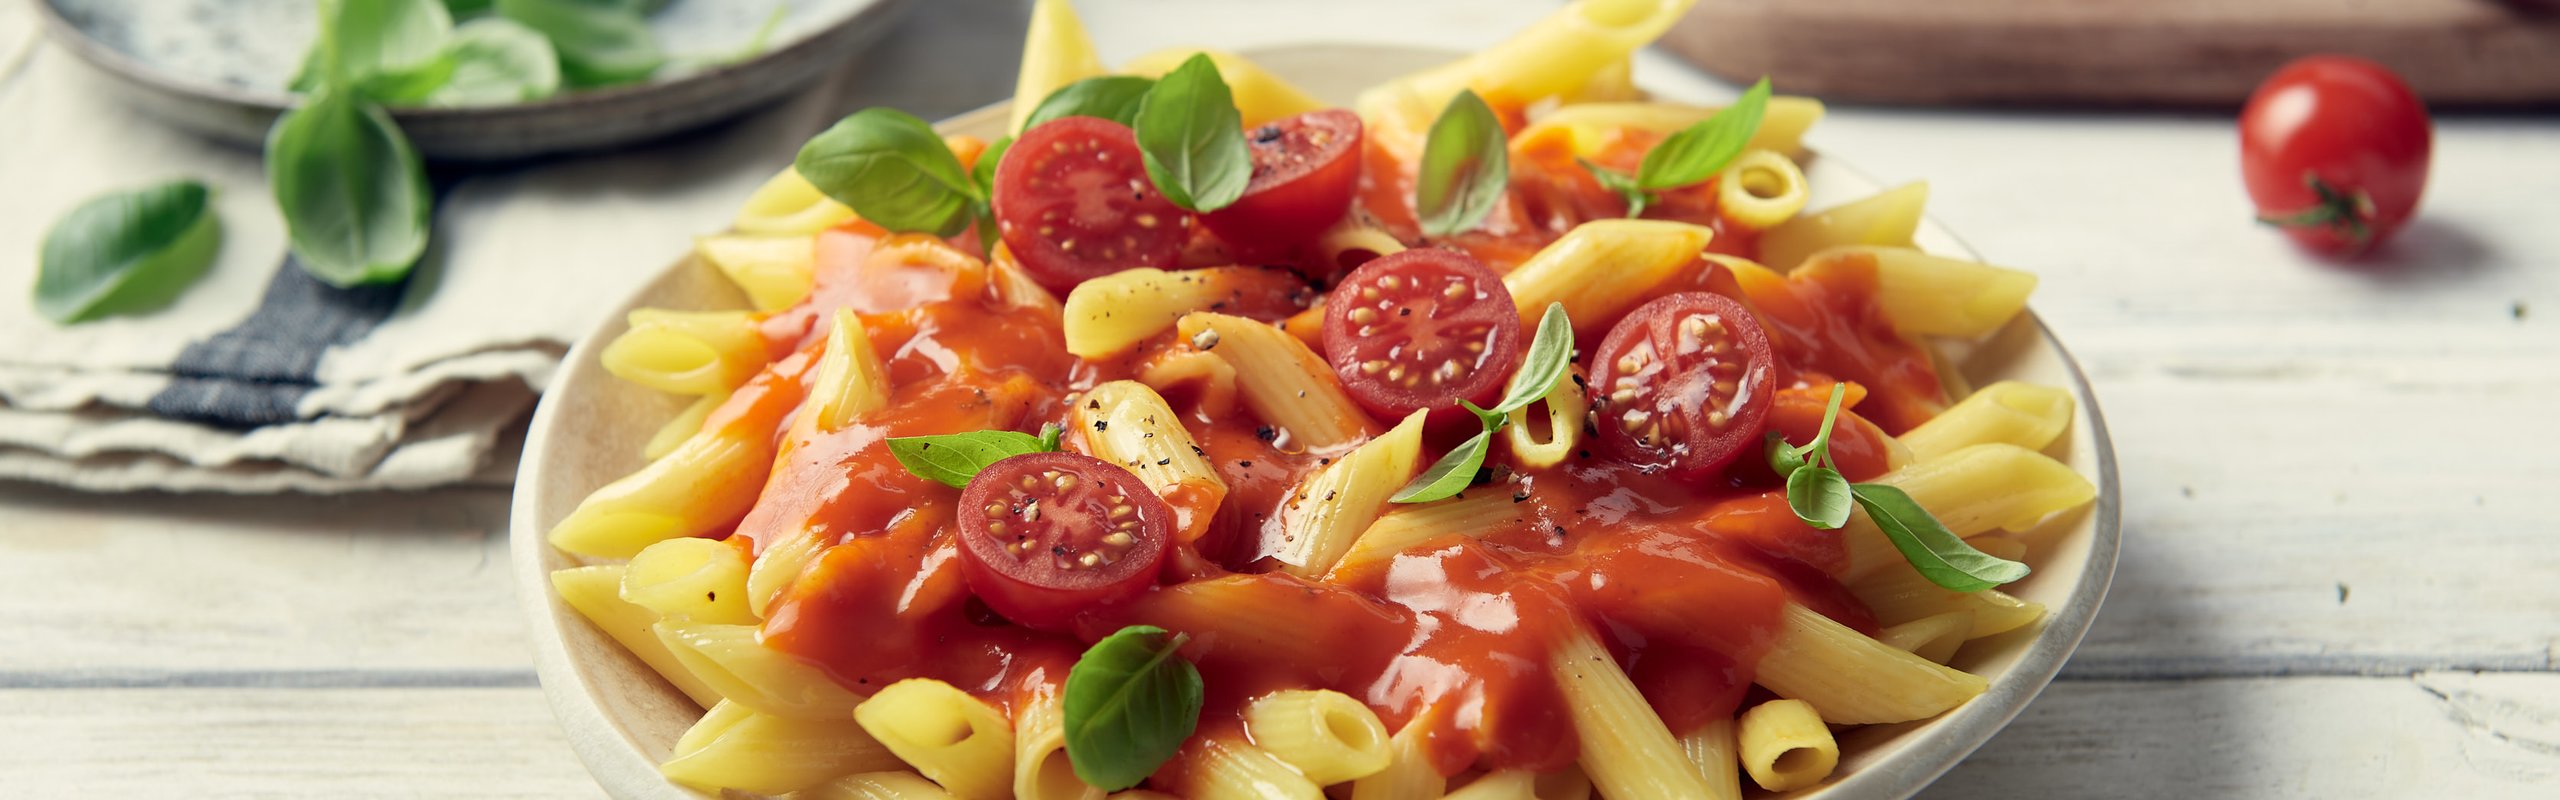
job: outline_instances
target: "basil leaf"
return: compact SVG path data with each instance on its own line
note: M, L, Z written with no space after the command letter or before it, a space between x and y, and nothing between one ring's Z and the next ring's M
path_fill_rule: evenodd
M1604 167L1578 156L1575 161L1594 177L1602 187L1620 196L1627 207L1626 217L1631 219L1640 217L1654 199L1652 193L1640 188L1633 177Z
M667 60L645 18L649 9L623 0L495 0L498 14L542 33L550 40L559 57L562 75L574 86L593 87L640 81L651 77Z
M1059 425L1052 423L1044 423L1037 438L1040 452L1054 452L1059 451L1063 430Z
M1902 490L1890 485L1869 483L1850 487L1855 499L1885 535L1920 574L1938 586L1957 592L1971 592L1992 588L2024 578L2032 571L2026 565L1990 556L1975 549L1948 529Z
M491 10L494 0L442 0L452 16L458 18Z
M1198 53L1164 76L1145 92L1131 123L1149 177L1160 192L1175 205L1198 213L1227 207L1242 196L1250 181L1252 171L1251 154L1229 88L1207 55Z
M876 107L856 112L807 142L795 158L795 169L826 195L852 208L861 218L895 232L924 232L942 236L954 235L969 224L976 203L984 202L971 178L929 123L896 109Z
M431 203L421 159L404 134L379 107L358 101L349 90L326 87L280 118L267 140L265 158L272 190L286 222L292 249L309 274L339 287L395 281L405 276L427 248Z
M1486 456L1493 430L1487 429L1472 437L1450 451L1423 473L1401 488L1389 501L1397 503L1416 503L1432 501L1454 496L1472 483Z
M1816 466L1797 469L1788 474L1786 481L1786 494L1790 508L1805 523L1817 529L1830 530L1840 528L1848 520L1853 502L1851 486L1835 469Z
M428 105L445 106L499 105L543 99L559 92L561 80L558 58L549 40L537 31L504 17L489 17L466 23L458 28L448 54L452 64L450 78L423 98Z
M210 192L204 184L193 180L179 180L139 189L117 192L90 199L66 214L50 228L43 243L34 300L38 312L59 323L80 322L111 311L139 309L165 303L202 274L219 249L220 229L209 203Z
M1770 91L1769 81L1764 77L1747 90L1737 101L1711 116L1672 135L1650 150L1642 161L1635 180L1639 187L1650 191L1693 185L1712 177L1740 154L1760 125Z
M1472 90L1461 92L1449 102L1428 131L1416 181L1416 207L1424 234L1433 237L1445 237L1476 227L1501 199L1508 183L1507 134L1494 113Z
M1794 447L1786 443L1783 434L1773 431L1765 435L1766 442L1767 460L1773 471L1782 478L1790 476L1797 470L1808 465L1803 455Z
M1042 438L1016 432L991 430L956 434L888 438L886 442L894 458L911 473L956 488L965 488L974 476L990 465L1013 456L1045 451Z
M1108 792L1136 786L1172 757L1196 729L1204 700L1204 686L1199 670L1177 653L1188 638L1151 626L1128 626L1091 645L1070 670L1062 691L1064 744L1075 774L1087 784Z
M1011 137L1002 137L989 144L971 167L970 176L979 197L992 199L994 178L1002 158L1015 140Z
M1491 410L1502 415L1524 408L1547 395L1563 377L1571 363L1574 346L1574 336L1568 316L1560 302L1552 302L1542 315L1524 361L1511 378L1504 398Z
M1462 398L1459 402L1460 406L1476 417L1484 430L1498 432L1509 424L1509 419L1506 412L1491 410L1480 407Z
M1040 102L1026 120L1023 131L1052 120L1073 116L1097 117L1135 128L1137 113L1156 80L1134 76L1103 76L1080 80L1054 91Z
M431 81L418 73L434 74L454 27L450 13L441 0L322 0L320 4L320 32L313 48L317 58L306 58L304 69L314 87L336 75L344 85L364 85L370 90L378 88L395 93L416 92L415 84L441 82L440 76Z

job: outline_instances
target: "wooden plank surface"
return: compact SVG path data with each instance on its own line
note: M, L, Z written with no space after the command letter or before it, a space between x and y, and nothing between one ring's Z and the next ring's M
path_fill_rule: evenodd
M2436 105L2540 105L2560 104L2560 15L2536 3L2483 0L2398 0L2360 3L2331 0L1936 0L1705 0L1664 39L1666 46L1730 81L1776 75L1780 88L1848 100L1903 103L2239 104L2262 78L2293 58L2316 53L2353 53L2391 65Z
M1993 259L2043 276L2034 304L2088 368L2120 449L2127 541L2113 595L2065 677L1928 798L2432 796L2546 798L2560 793L2560 530L2537 502L2560 485L2560 418L2549 412L2560 381L2560 200L2560 123L2530 118L2442 119L2436 173L2418 225L2367 268L2326 267L2248 222L2229 121L2212 115L1921 112L1839 106L1811 135L1814 146L1886 181L1931 180L1931 213ZM0 796L595 796L533 684L505 559L505 493L473 491L340 498L94 497L26 485L0 488L0 751ZM1555 8L1548 0L1300 0L1203 6L1195 0L1078 0L1109 60L1183 41L1237 48L1319 39L1479 47ZM859 95L965 109L1009 85L1010 58L950 59L947 52L1001 50L1021 16L1012 0L941 0L867 68L880 76ZM1678 97L1729 98L1733 90L1648 53L1639 71Z

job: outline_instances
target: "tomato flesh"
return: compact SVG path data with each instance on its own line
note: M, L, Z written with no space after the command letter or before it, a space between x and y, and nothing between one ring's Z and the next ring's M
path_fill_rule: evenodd
M1191 216L1164 198L1149 181L1132 130L1115 122L1089 117L1069 117L1048 122L1026 132L1006 153L996 171L993 204L1000 237L1032 279L1061 294L1085 280L1135 267L1164 267L1173 264L1189 235Z
M2428 175L2432 133L2426 108L2402 80L2381 65L2363 59L2340 56L2314 56L2292 62L2268 78L2252 95L2240 116L2243 178L2262 220L2277 225L2298 242L2318 251L2345 254L2359 253L2393 234L2414 212Z
M1371 260L1346 276L1327 299L1323 335L1329 359L1349 394L1371 412L1391 421L1428 408L1436 420L1465 416L1459 400L1491 405L1517 362L1521 318L1499 276L1467 254L1442 248L1417 248Z
M1593 420L1601 443L1615 456L1644 469L1664 471L1685 479L1706 479L1759 446L1776 390L1773 355L1767 336L1754 316L1735 300L1708 292L1682 292L1654 300L1629 313L1603 340L1587 370Z
M1344 215L1357 188L1363 127L1357 115L1344 109L1326 109L1285 118L1246 132L1253 163L1252 178L1244 194L1233 204L1202 216L1201 221L1223 240L1248 252L1270 252L1294 246L1318 235Z
M1129 471L1090 456L1060 452L1017 455L992 464L972 479L957 504L963 574L972 591L992 609L1020 625L1065 632L1078 612L1127 599L1151 585L1169 549L1172 509Z

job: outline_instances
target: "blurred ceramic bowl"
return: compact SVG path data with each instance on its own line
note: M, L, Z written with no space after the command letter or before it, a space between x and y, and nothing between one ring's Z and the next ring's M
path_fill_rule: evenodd
M806 86L877 40L914 0L676 0L650 20L670 54L735 52L749 45L779 4L787 9L761 53L739 60L638 83L563 93L535 102L491 106L393 108L391 113L424 157L435 161L490 161L613 147L693 129L743 113ZM312 0L37 0L54 39L100 73L105 83L136 108L173 126L246 146L259 147L277 116L293 101L286 89L315 31Z

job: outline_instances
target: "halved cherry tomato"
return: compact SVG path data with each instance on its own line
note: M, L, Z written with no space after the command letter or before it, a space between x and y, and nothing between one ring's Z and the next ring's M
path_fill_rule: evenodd
M2413 214L2428 175L2432 133L2428 112L2409 87L2388 69L2368 60L2343 56L2311 56L2290 63L2271 76L2253 93L2240 117L2243 179L2262 221L2279 226L2294 240L2317 251L2353 255L2389 237Z
M1013 456L990 465L971 480L958 502L962 572L970 588L991 608L1020 625L1063 632L1078 611L1126 599L1152 585L1168 549L1173 515L1170 507L1129 471L1096 458L1073 453L1049 452Z
M1033 280L1062 293L1087 279L1135 267L1171 266L1188 237L1191 216L1162 197L1150 182L1131 129L1113 122L1092 117L1068 117L1045 123L1026 132L1006 153L995 176L993 206L1001 238Z
M1246 132L1252 155L1252 178L1243 196L1233 204L1203 216L1201 221L1222 239L1247 251L1284 249L1316 236L1343 216L1357 187L1363 127L1357 115L1344 109L1326 109L1281 119Z
M1706 292L1682 292L1654 300L1630 312L1601 342L1587 371L1594 421L1601 443L1616 456L1638 466L1692 479L1712 477L1743 454L1757 452L1776 390L1773 357L1768 337L1752 314L1731 298Z
M1462 251L1437 248L1417 248L1371 260L1345 277L1327 300L1324 324L1325 349L1347 392L1371 412L1391 421L1428 408L1436 420L1465 416L1456 404L1463 399L1482 405L1493 403L1517 360L1521 325L1513 299L1498 276Z

